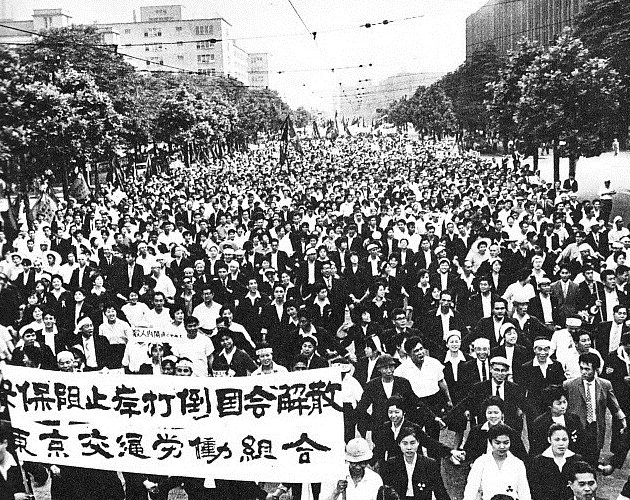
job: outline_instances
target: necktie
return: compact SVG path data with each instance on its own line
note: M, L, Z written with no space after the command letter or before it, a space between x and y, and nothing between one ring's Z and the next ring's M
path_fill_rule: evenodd
M496 393L495 395L500 398L501 397L500 390L500 385L497 385L496 388Z
M482 362L482 381L486 381L488 377L487 376L487 372L485 362Z
M586 385L585 397L586 401L586 408L587 412L586 417L588 423L590 424L595 420L593 403L591 395L591 383L587 382Z

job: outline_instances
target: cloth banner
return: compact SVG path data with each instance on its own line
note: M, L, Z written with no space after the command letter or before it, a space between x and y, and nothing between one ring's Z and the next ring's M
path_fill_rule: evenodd
M96 469L174 476L269 482L320 482L335 477L344 465L343 412L341 396L341 372L335 368L236 378L205 378L57 372L5 365L3 387L7 395L17 454L21 460Z
M71 185L69 189L69 194L77 200L82 201L86 200L90 196L91 192L89 187L82 173L79 173Z

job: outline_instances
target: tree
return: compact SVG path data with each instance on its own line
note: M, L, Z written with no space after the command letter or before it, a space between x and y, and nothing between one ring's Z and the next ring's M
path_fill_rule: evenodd
M534 157L534 168L538 169L538 148L541 139L526 133L526 129L519 125L517 118L517 109L522 96L521 80L535 59L543 54L544 48L539 43L530 41L524 38L518 44L517 50L510 53L508 59L499 71L498 80L488 85L492 96L487 105L493 126L503 140L505 150L507 150L507 141L521 139L532 152Z
M456 128L456 118L452 108L452 104L441 86L434 84L427 88L422 86L417 89L411 100L411 121L418 132L425 133L432 136L434 139L441 140L444 134Z
M609 59L611 67L618 72L620 80L619 92L620 96L619 102L617 134L624 145L627 141L628 129L630 125L630 3L626 0L589 0L576 18L574 34L579 37L592 55L601 58Z
M488 44L477 51L455 71L444 76L438 83L443 89L447 97L451 100L454 112L461 129L473 133L484 133L488 130L490 122L489 115L485 103L492 97L487 85L496 80L501 62L495 44Z
M554 45L532 62L520 81L522 95L517 108L517 119L525 134L554 144L554 179L559 181L559 160L560 156L569 158L569 173L574 175L577 161L580 156L594 156L602 153L604 146L604 131L617 104L615 91L618 84L616 72L612 70L606 60L592 57L579 39L573 37L567 28Z
M298 107L294 113L294 122L296 127L300 128L304 128L311 125L313 118L310 112L309 112L303 107Z

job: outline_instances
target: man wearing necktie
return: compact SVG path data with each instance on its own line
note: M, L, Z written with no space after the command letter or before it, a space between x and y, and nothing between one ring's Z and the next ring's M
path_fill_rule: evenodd
M600 360L596 353L589 352L579 355L580 376L563 383L568 402L567 411L578 415L584 428L583 443L583 456L587 462L596 468L599 460L600 451L604 444L604 438L606 430L606 407L610 410L613 417L613 435L624 432L626 428L626 417L619 404L610 381L597 377L597 371L600 366Z
M445 420L448 424L463 414L471 420L471 425L476 425L482 423L484 418L484 400L490 396L499 396L504 402L504 422L519 433L523 430L523 416L529 409L529 404L520 386L507 380L510 368L508 360L504 357L496 356L490 360L490 379L473 384L466 395L449 414Z

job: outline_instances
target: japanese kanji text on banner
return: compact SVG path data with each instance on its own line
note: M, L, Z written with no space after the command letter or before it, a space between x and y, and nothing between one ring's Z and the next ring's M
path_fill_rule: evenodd
M3 372L18 453L22 460L99 469L206 478L263 481L317 482L327 480L343 466L344 456L343 421L340 372L333 368L273 375L236 378L199 378L164 376L149 377L92 373L75 374L6 366Z

